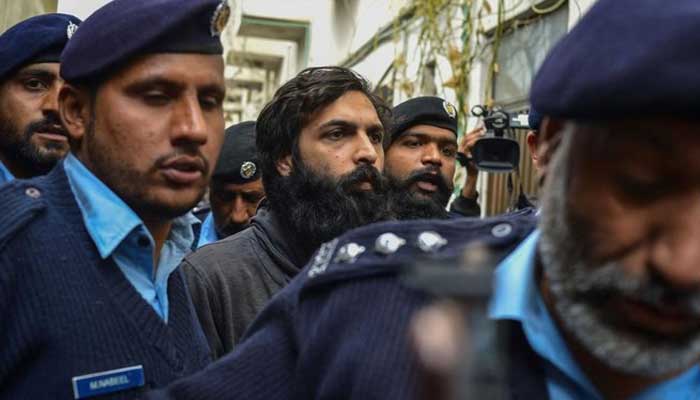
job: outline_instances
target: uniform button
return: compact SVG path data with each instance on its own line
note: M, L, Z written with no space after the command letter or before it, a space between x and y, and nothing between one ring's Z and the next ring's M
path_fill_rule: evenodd
M25 193L28 197L36 199L40 197L41 196L41 192L36 188L34 187L30 187L25 190Z
M502 223L493 227L491 231L492 235L497 238L502 238L508 236L512 231L512 227L510 224L506 223Z
M366 248L355 243L348 243L340 248L333 262L354 263L361 254L365 252Z
M425 252L434 252L438 250L447 244L447 240L436 232L432 231L427 231L421 233L418 237L417 244L420 249Z
M397 252L399 248L405 245L406 241L402 238L398 236L393 233L388 232L381 235L376 239L375 244L375 251L385 255L389 255Z

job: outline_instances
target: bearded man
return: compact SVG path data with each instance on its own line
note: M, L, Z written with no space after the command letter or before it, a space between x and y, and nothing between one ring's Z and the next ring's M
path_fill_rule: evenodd
M256 123L258 159L266 195L248 229L215 243L203 247L183 261L182 267L188 277L189 285L198 315L216 358L230 351L268 300L300 271L317 247L350 229L387 218L386 184L380 173L384 164L384 124L388 110L381 100L372 94L367 81L350 70L338 67L307 68L282 86L262 111Z
M58 93L63 81L59 74L61 52L82 21L71 15L54 13L35 16L13 26L0 36L0 101L0 184L11 181L16 178L29 178L47 173L61 159L68 153L69 147L67 133L60 119L58 109Z
M390 144L386 150L386 158L384 172L387 177L390 187L392 209L399 219L446 218L450 215L446 209L453 187L453 179L458 148L457 139L457 115L455 107L443 99L436 97L417 97L404 102L393 108L392 113L393 123L391 129Z

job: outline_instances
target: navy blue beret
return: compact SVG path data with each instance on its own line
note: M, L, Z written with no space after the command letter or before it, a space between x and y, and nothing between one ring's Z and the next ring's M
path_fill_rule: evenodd
M539 113L536 109L532 108L530 108L528 115L528 124L531 130L533 130L538 131L540 127L542 121L543 115Z
M248 121L233 125L226 129L225 136L219 159L213 173L213 178L222 179L228 182L241 184L257 180L260 175L260 171L256 148L256 134L254 121Z
M700 42L700 1L696 0L599 0L571 31L549 53L534 80L531 91L531 102L538 111L549 116L573 119L605 119L670 115L700 118L700 52L697 47Z
M96 11L86 19L65 49L61 58L61 75L66 81L73 82L104 79L112 72L139 55L158 53L184 53L221 54L223 50L219 37L228 20L230 9L225 0L113 0Z
M391 140L392 142L410 128L417 125L430 125L450 130L457 136L457 112L455 107L450 103L439 97L434 97L427 96L423 97L419 97L408 100L394 107L392 112L393 118L393 123L391 127Z
M65 14L53 13L34 16L15 25L0 35L0 79L4 79L10 74L29 64L44 62L59 62L61 52L71 36L81 21L77 17Z

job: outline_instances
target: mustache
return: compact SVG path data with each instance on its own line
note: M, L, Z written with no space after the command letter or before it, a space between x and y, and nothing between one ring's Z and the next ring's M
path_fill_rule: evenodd
M408 178L404 182L404 187L409 187L415 183L422 181L436 185L439 193L450 193L452 189L442 176L440 173L439 169L432 167L426 167L421 169L417 170L410 174Z
M68 136L68 133L61 121L59 116L52 113L50 113L40 120L31 122L27 126L25 130L25 134L27 138L31 137L33 135L38 132L42 132L56 134L64 136Z
M174 165L185 165L189 167L193 170L197 170L206 175L210 170L210 164L207 158L203 155L199 149L185 148L179 148L167 154L157 158L154 164L154 169L159 169Z
M343 192L350 193L357 191L356 186L361 183L367 182L371 184L374 191L382 191L385 187L385 181L378 169L371 165L367 164L362 164L351 172L340 177L338 181L338 185Z
M609 262L596 269L576 272L570 289L579 296L594 301L615 297L622 297L660 310L667 309L672 309L692 317L700 317L700 288L686 289L681 289L673 287L660 278L654 277L637 277L629 276L617 262Z

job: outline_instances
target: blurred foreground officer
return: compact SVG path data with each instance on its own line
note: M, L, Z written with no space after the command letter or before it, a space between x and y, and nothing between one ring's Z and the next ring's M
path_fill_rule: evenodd
M0 356L0 398L83 398L99 395L118 398L135 398L144 388L161 386L176 378L197 371L209 362L209 351L177 265L195 241L191 224L195 217L187 213L202 197L223 141L224 123L222 107L224 92L222 49L218 36L228 17L228 8L219 1L164 0L144 2L116 0L96 11L81 25L62 54L61 74L66 82L59 95L59 111L71 139L72 153L48 175L27 181L17 180L0 189L0 204L9 205L0 222L0 309L4 310L0 331L4 346Z
M438 97L418 97L399 104L392 111L393 123L391 133L391 143L386 151L385 172L391 187L392 207L399 219L448 218L446 207L452 192L457 150L457 113L453 105Z
M198 247L208 244L232 235L248 227L251 218L255 215L257 207L264 196L264 192L255 145L255 121L250 121L237 124L227 128L224 141L217 165L214 170L209 188L211 211L204 220L199 238Z
M68 136L62 125L58 111L58 93L63 81L59 75L59 61L62 50L81 22L74 16L63 14L46 14L30 18L15 25L0 36L0 184L8 182L16 178L28 178L47 173L69 151Z
M262 111L257 121L257 146L266 196L249 228L223 240L203 247L186 258L182 263L200 320L215 358L231 350L260 311L274 294L288 283L302 269L318 246L350 229L380 220L387 216L386 185L380 172L384 164L383 142L386 105L372 93L366 80L349 69L338 67L318 67L304 70L282 86Z
M696 50L700 37L700 8L696 0L677 0L671 8L657 0L599 0L547 58L532 85L533 107L561 124L562 129L539 129L543 141L553 151L538 159L546 174L539 227L498 265L489 316L511 327L507 390L518 399L691 399L700 396L700 200L700 135L698 105L700 56ZM170 386L174 398L231 398L260 399L305 398L409 399L417 396L417 370L405 339L410 319L428 297L402 286L396 275L397 267L421 257L436 258L459 257L465 244L475 239L500 254L527 233L526 225L464 219L444 222L415 222L379 224L356 230L322 247L307 268L265 308L235 352L199 374ZM365 250L348 257L349 248Z

